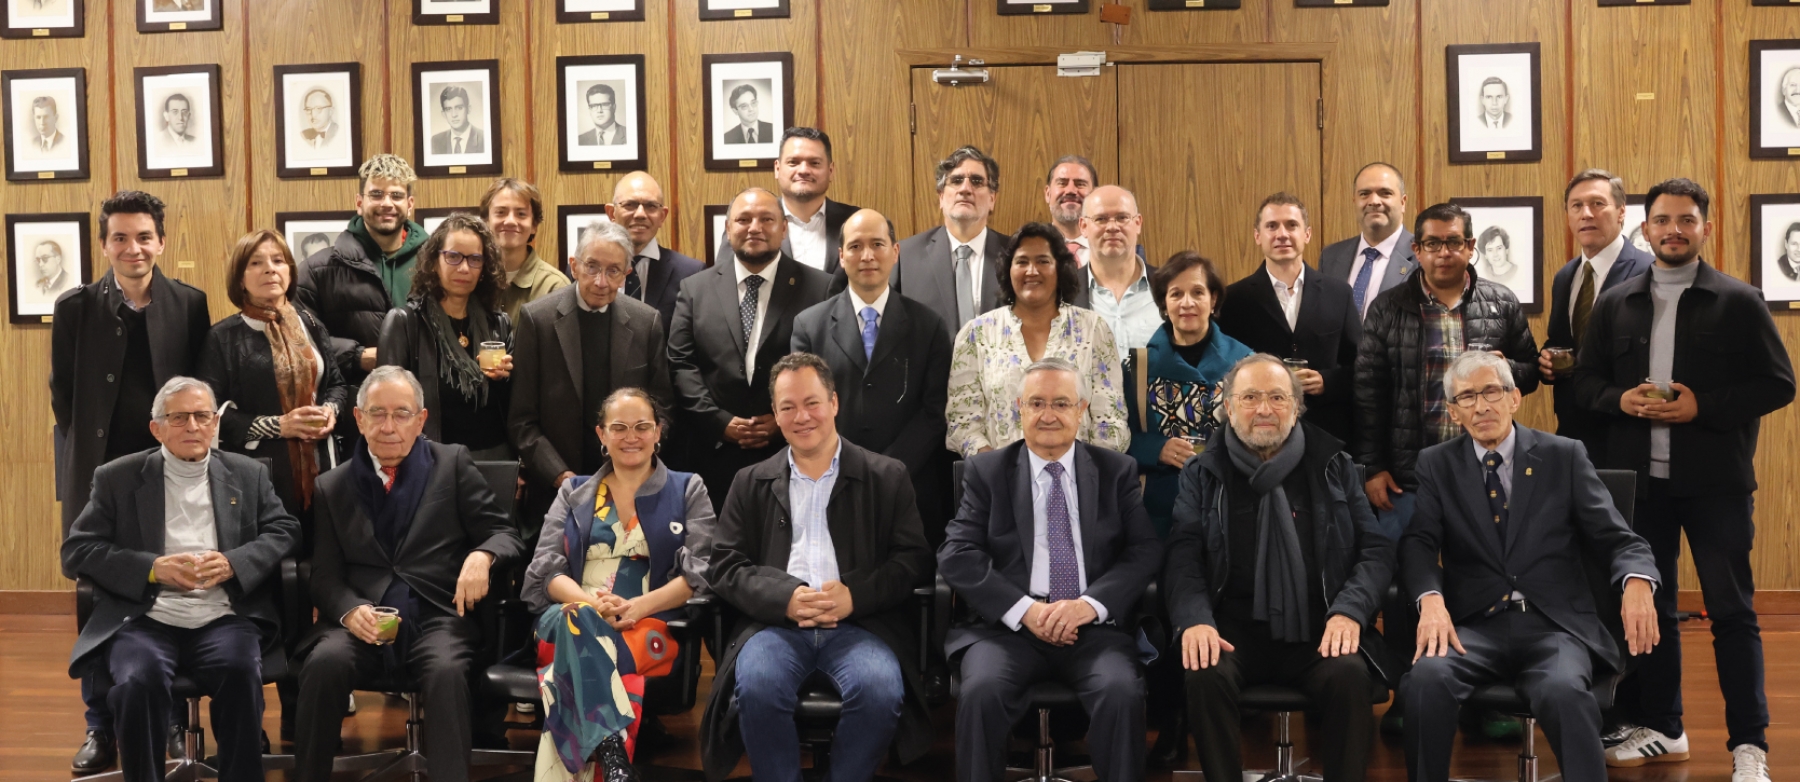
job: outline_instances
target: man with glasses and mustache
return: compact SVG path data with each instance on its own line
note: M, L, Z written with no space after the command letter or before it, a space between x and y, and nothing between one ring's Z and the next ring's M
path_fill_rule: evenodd
M340 127L335 121L335 110L331 95L323 87L315 87L308 91L303 98L300 112L302 145L295 156L300 157L319 156L332 152Z
M1088 238L1083 235L1080 220L1085 200L1098 184L1097 170L1086 157L1071 154L1063 156L1053 163L1046 177L1044 200L1050 212L1051 222L1065 238L1069 250L1075 255L1078 265L1085 266L1089 259Z
M954 336L971 319L998 306L1000 293L994 263L1005 267L1011 260L1004 257L1009 237L988 227L998 191L998 163L974 146L963 146L936 165L936 187L944 223L900 242L900 261L889 284L896 290L936 311Z
M1353 180L1353 192L1359 215L1359 235L1329 245L1321 251L1319 267L1323 275L1339 278L1350 284L1359 318L1365 318L1378 295L1399 284L1419 265L1412 249L1414 236L1404 228L1407 199L1404 179L1396 166L1382 162L1373 162L1364 166Z
M659 183L645 171L634 171L621 178L613 192L612 201L604 209L612 222L624 228L630 236L633 248L630 254L630 266L621 292L626 296L641 301L657 309L665 327L671 326L682 281L704 269L705 265L702 261L660 245L657 236L670 213ZM732 257L722 250L717 258L726 259Z

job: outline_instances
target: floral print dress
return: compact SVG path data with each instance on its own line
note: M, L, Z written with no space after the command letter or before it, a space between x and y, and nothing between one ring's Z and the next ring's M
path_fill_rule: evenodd
M1021 415L1016 405L1025 368L1032 363L1024 341L1021 322L1010 307L1001 307L978 316L960 329L953 348L946 415L948 426L946 447L968 458L986 448L999 448L1023 438ZM1043 356L1064 358L1074 363L1084 379L1089 405L1078 438L1090 444L1124 452L1129 443L1119 355L1112 332L1099 315L1090 310L1064 304L1052 321Z

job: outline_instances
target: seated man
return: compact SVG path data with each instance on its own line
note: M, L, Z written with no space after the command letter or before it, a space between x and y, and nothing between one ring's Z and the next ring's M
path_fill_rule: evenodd
M423 751L433 782L467 781L471 740L469 675L481 631L467 612L487 593L490 569L502 569L523 555L524 546L464 446L433 443L420 436L427 416L422 387L408 370L388 365L372 371L359 388L354 414L366 447L317 479L314 501L316 536L310 588L320 618L296 651L306 659L300 671L296 731L296 779L317 782L328 780L349 695L358 680L400 668L419 685L424 701ZM381 638L375 606L397 608L400 621L397 635Z
M1511 681L1523 692L1551 745L1565 780L1605 780L1600 710L1589 688L1596 677L1623 669L1620 651L1596 615L1595 596L1584 573L1584 558L1604 563L1609 582L1623 589L1621 612L1630 655L1647 654L1659 639L1653 595L1659 576L1649 545L1625 524L1579 442L1514 424L1520 398L1509 362L1490 353L1464 352L1452 362L1442 379L1448 410L1467 433L1423 450L1418 461L1419 490L1416 511L1399 547L1406 594L1418 600L1420 617L1413 668L1400 684L1411 780L1447 781L1459 706L1480 684Z
M866 450L838 436L835 423L838 406L831 369L819 356L795 352L775 362L769 372L775 422L789 445L774 456L737 472L717 524L709 575L714 591L741 614L718 669L702 725L702 756L708 779L723 779L746 751L758 782L800 782L800 745L793 713L804 681L820 673L834 682L844 704L831 751L831 779L870 780L893 743L903 764L924 755L931 741L929 715L915 666L902 664L918 652L912 590L926 579L931 564L909 475L901 462Z
M163 747L172 706L171 682L178 672L192 679L211 700L211 717L217 739L219 780L262 780L262 646L279 642L279 613L273 596L281 559L297 548L299 524L277 497L266 468L250 458L211 449L218 423L212 391L202 380L179 376L171 378L153 398L149 430L162 447L118 458L96 470L90 499L61 547L64 570L96 583L94 608L71 654L71 677L94 667L111 675L110 705L119 746L119 766L127 782L149 782L163 779Z
M945 644L953 669L960 663L961 686L957 710L957 777L964 782L999 779L1004 773L1007 735L1029 707L1023 695L1034 682L1055 678L1076 690L1090 718L1089 742L1098 776L1106 780L1142 779L1145 761L1145 689L1135 634L1129 629L1133 610L1163 555L1142 503L1136 463L1130 456L1075 441L1088 404L1076 366L1064 359L1047 357L1025 368L1018 403L1025 439L967 459L963 499L938 555L940 574L984 621L951 628Z
M1310 697L1322 718L1322 732L1312 744L1328 780L1363 780L1374 729L1371 680L1393 670L1373 624L1395 569L1394 543L1378 532L1356 468L1343 443L1312 422L1302 422L1304 387L1301 378L1270 353L1258 353L1240 360L1223 378L1222 392L1230 424L1219 445L1207 449L1183 467L1164 580L1172 621L1180 637L1190 720L1205 777L1214 781L1242 779L1239 694L1246 685L1277 684L1299 688Z

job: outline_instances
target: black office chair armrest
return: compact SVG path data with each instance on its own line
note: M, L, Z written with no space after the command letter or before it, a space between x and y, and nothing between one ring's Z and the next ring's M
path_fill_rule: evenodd
M918 672L922 675L929 671L933 646L930 642L932 635L936 591L934 586L921 586L915 588L913 592L919 616L918 623L918 636L919 646L917 660Z
M78 576L76 580L76 607L77 629L79 633L84 627L92 613L95 601L95 586L92 580L84 576Z

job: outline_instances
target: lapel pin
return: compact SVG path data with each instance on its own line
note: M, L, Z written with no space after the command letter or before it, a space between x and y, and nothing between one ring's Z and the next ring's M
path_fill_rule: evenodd
M788 282L791 286L796 284L796 277L790 277Z
M672 534L681 535L683 531L683 525L677 521L671 521L669 527Z
M234 505L238 504L237 503L237 498L235 497L231 497L229 501L229 504Z
M1528 467L1524 474L1527 476L1531 476L1532 474L1532 468Z

